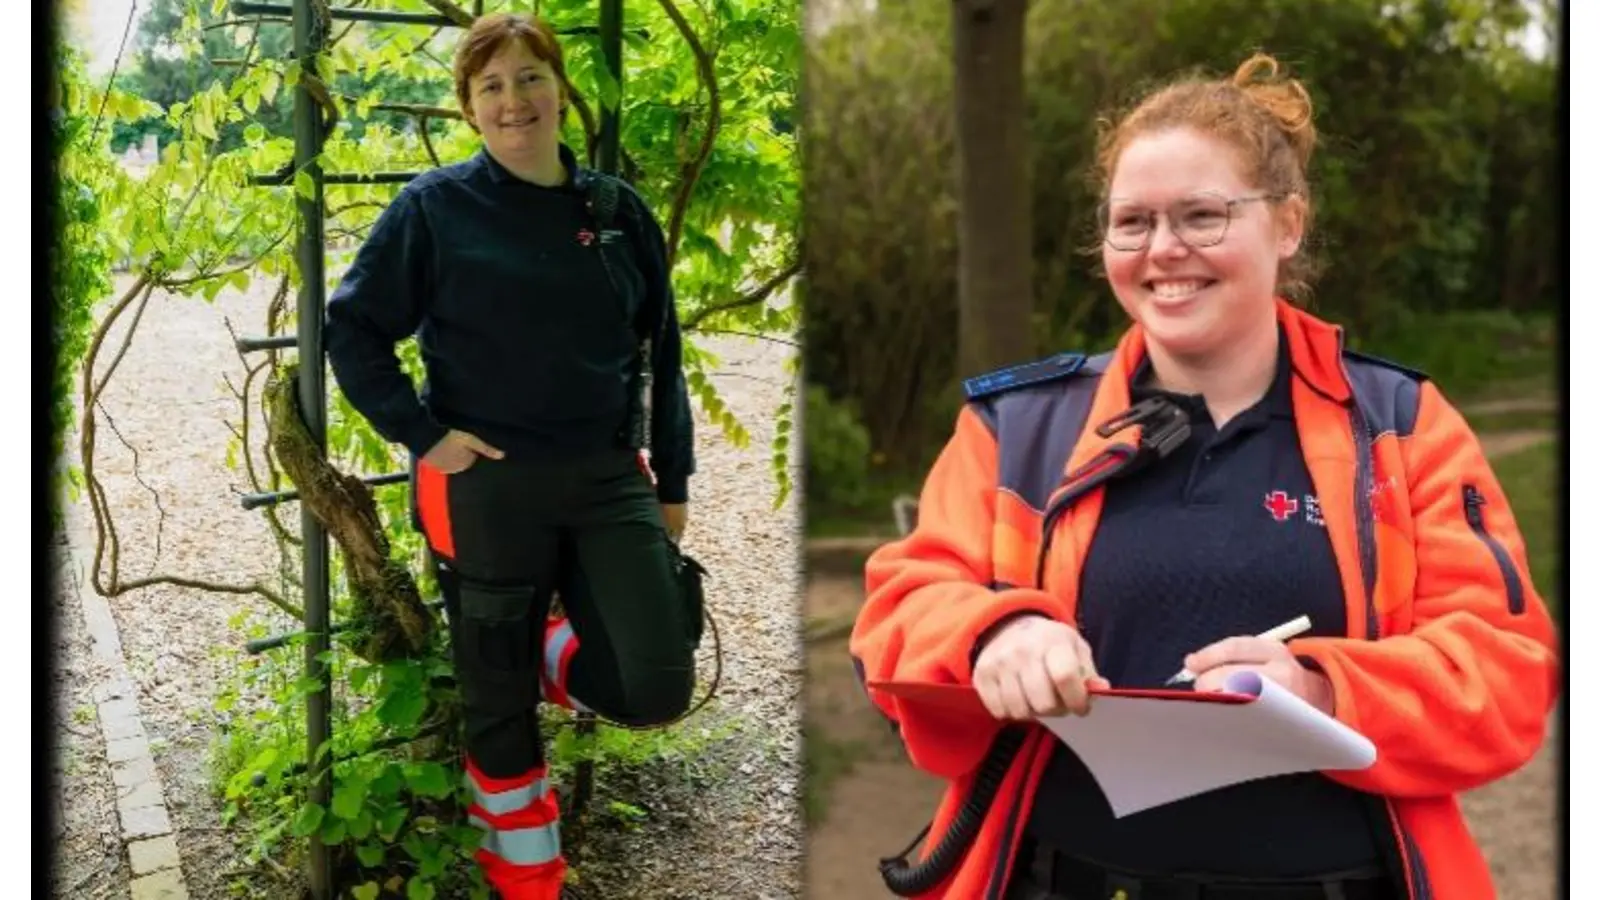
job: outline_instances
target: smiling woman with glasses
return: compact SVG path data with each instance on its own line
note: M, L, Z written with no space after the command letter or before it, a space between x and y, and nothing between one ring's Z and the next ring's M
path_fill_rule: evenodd
M984 708L965 712L874 692L918 766L950 782L917 866L884 867L890 885L907 896L1031 900L1273 897L1279 900L1493 900L1495 884L1454 797L1514 771L1537 751L1558 689L1554 628L1529 576L1522 540L1505 496L1466 422L1424 375L1346 350L1342 331L1290 302L1307 291L1313 271L1303 248L1315 205L1306 174L1316 137L1308 92L1259 55L1225 79L1183 79L1145 98L1101 137L1097 249L1112 293L1132 323L1114 351L1092 357L1067 353L967 381L968 402L922 490L916 529L868 560L865 602L850 645L865 680L971 685ZM1180 669L1195 674L1194 691L1217 691L1236 674L1265 679L1372 740L1378 761L1362 771L1308 772L1250 781L1117 818L1083 762L1033 720L1041 716L1090 715L1095 688L1162 688ZM1254 636L1304 616L1311 628L1287 643Z

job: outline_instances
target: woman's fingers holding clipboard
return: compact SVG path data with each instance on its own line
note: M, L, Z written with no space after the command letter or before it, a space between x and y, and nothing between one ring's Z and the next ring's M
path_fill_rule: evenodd
M1040 616L1027 616L1006 624L985 643L974 665L973 684L987 709L995 718L1024 720L1044 716L1088 714L1091 704L1090 688L1109 686L1095 671L1090 648L1076 630L1065 624Z

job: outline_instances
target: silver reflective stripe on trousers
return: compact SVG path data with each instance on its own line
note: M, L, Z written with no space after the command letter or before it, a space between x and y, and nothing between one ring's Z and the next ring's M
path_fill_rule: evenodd
M570 621L563 621L548 637L544 650L544 663L545 675L548 682L558 686L566 693L568 702L576 712L592 712L589 708L573 695L570 689L560 678L560 662L569 645L575 640L575 634Z
M559 665L564 652L574 638L574 632L570 621L564 621L548 637L544 650L545 677L552 683L565 688L560 679Z
M468 775L465 779L473 794L474 801L486 811L494 815L505 815L523 809L544 798L548 790L548 779L540 778L526 785L492 793L485 790Z
M487 850L511 864L532 866L550 862L560 857L559 821L555 821L543 826L509 829L497 831L480 817L469 815L468 821L485 832L479 849Z

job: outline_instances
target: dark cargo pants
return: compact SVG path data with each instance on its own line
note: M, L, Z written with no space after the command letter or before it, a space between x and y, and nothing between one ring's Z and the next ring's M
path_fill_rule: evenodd
M565 671L565 689L586 707L613 721L642 725L668 721L687 709L694 683L692 624L675 578L676 550L668 539L653 485L633 452L619 450L562 462L480 459L463 472L448 476L420 462L416 474L416 512L432 550L450 624L454 660L463 699L467 768L478 799L475 811L506 814L477 817L492 855L483 860L498 888L503 876L560 862L554 803L545 780L544 752L537 718L546 624L552 593L558 592L578 645Z

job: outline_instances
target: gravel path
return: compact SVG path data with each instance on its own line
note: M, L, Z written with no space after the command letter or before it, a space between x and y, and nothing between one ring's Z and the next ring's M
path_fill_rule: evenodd
M691 520L684 547L711 570L707 597L723 638L723 679L718 702L679 728L717 735L692 777L667 770L598 785L597 808L615 798L649 810L645 822L621 835L595 834L582 870L597 899L700 897L759 900L798 896L802 839L800 818L798 556L796 503L775 512L769 452L772 413L784 399L786 345L708 336L701 345L723 361L713 380L752 435L748 448L735 448L702 419L697 440L701 473L692 482ZM241 334L258 334L272 285L261 280L244 295L226 291L213 303L154 298L103 402L128 448L103 423L96 466L118 520L124 580L159 572L234 584L270 578L275 553L268 529L258 514L242 511L235 496L247 482L222 464L238 407L222 379L244 373L224 324L225 316ZM235 833L223 827L211 786L209 751L222 718L212 710L216 689L231 680L245 636L238 614L272 622L271 608L259 600L160 584L109 600L166 792L191 897L213 900L229 897L240 867ZM95 835L116 833L115 809L94 787L109 778L95 769L95 724L70 719L94 678L68 609L62 611L62 675L57 688L68 771L62 862L71 882L100 861ZM288 882L254 876L240 885L251 896L290 896ZM710 676L710 640L702 650L702 670ZM86 544L87 531L75 529L70 540Z

